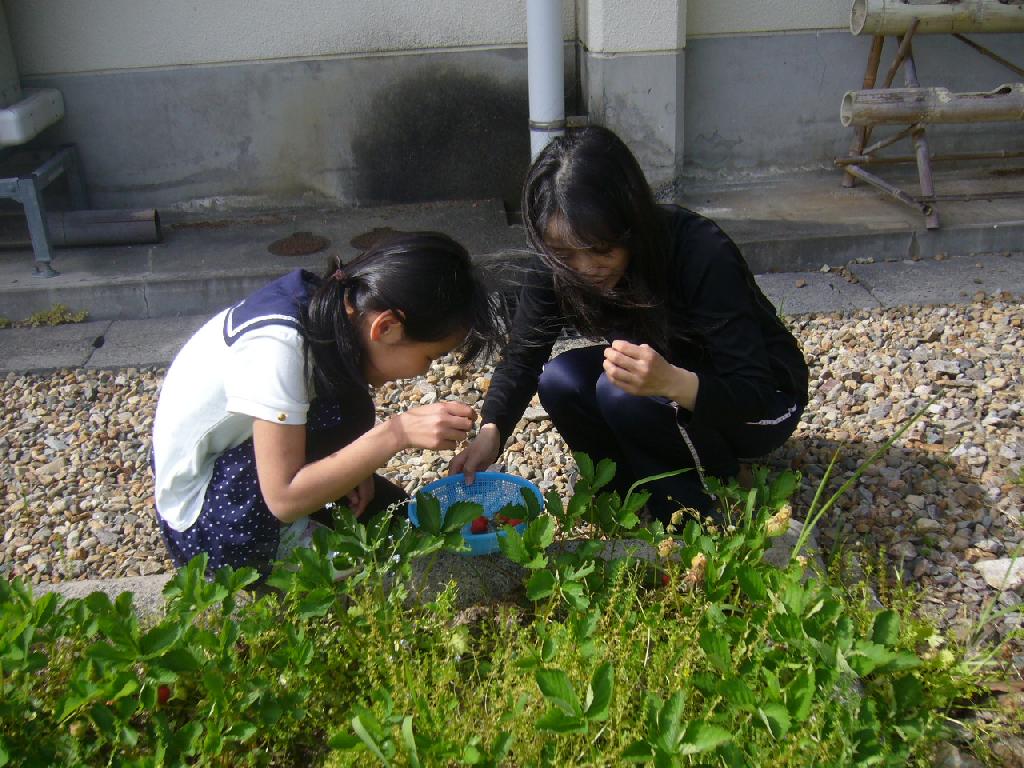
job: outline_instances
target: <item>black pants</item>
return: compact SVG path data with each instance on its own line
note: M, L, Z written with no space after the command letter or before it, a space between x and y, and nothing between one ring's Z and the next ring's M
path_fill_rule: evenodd
M736 474L740 460L763 456L781 445L794 431L803 410L793 397L780 392L765 418L756 422L731 422L697 429L689 425L689 412L662 397L641 397L628 394L609 381L602 368L605 345L567 351L547 363L539 380L538 394L554 425L573 451L587 453L595 462L606 457L616 462L616 477L610 487L623 495L636 480L685 467L684 473L642 486L652 494L647 509L666 524L674 511L686 506L714 516L714 502L705 489L703 478L708 475L725 479Z

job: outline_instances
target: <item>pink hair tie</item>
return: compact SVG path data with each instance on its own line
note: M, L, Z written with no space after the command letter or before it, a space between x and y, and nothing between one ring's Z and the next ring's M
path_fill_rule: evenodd
M332 278L339 282L344 281L346 277L346 273L340 268L333 273Z

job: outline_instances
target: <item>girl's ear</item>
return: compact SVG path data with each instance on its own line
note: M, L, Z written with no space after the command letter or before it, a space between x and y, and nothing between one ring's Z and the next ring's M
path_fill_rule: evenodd
M392 344L402 341L404 335L403 321L400 316L391 310L385 310L372 318L369 327L369 337L371 341Z

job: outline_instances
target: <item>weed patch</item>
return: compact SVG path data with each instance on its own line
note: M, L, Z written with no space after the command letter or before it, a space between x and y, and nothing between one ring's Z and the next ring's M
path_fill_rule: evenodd
M129 594L112 601L99 592L83 599L34 598L21 580L0 581L0 764L153 766L400 765L550 766L649 763L659 766L927 765L936 742L948 737L962 708L976 701L990 666L967 654L908 611L902 594L889 589L883 605L815 570L798 549L781 569L764 562L765 550L787 524L798 475L755 470L752 488L715 483L726 517L720 531L681 509L668 527L641 524L638 513L649 498L639 482L624 497L605 491L615 466L577 456L581 477L568 504L551 493L543 504L524 494L524 533L507 526L501 551L526 571L523 601L457 616L455 583L430 602L418 601L412 562L465 546L458 530L481 512L471 503L441 513L432 497L417 497L422 529L389 512L365 522L340 509L334 531L318 531L311 549L298 549L261 585L251 569L207 574L205 558L199 556L168 583L164 617L148 626L139 625ZM586 522L603 538L642 540L658 553L655 561L600 557L605 541L586 542L571 552L549 550L558 524L570 530Z
M74 311L63 304L58 303L48 310L44 310L34 313L24 320L14 321L4 317L0 317L0 328L23 327L50 327L65 324L75 324L85 322L89 316L86 310Z

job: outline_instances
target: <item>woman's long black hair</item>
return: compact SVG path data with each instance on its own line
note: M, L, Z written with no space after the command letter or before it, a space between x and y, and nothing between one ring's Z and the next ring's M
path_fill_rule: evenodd
M489 356L501 348L502 335L506 326L497 294L490 290L465 248L445 234L430 232L396 234L379 242L347 264L333 261L312 295L303 322L307 353L318 395L342 399L354 389L366 392L367 384L363 370L365 355L356 324L369 312L391 311L401 318L406 340L432 343L465 333L465 338L456 351L462 363ZM345 306L353 308L351 317Z
M522 213L529 243L553 271L556 289L563 311L585 335L605 335L612 329L623 330L665 353L670 335L667 310L668 276L668 234L666 224L637 160L618 136L602 126L587 126L551 140L528 170L522 197ZM543 239L550 222L560 217L559 228L569 247L602 251L621 245L630 255L625 276L611 293L600 293L553 255Z

